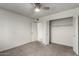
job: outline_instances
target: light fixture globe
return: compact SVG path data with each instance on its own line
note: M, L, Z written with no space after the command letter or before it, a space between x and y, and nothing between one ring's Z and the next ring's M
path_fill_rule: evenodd
M39 12L41 10L39 8L35 8L35 12Z

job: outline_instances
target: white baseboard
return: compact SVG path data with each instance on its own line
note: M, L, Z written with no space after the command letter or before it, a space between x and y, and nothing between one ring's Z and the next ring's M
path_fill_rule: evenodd
M18 47L25 44L32 42L32 41L28 42L23 42L23 43L12 46L1 50L0 51L1 52L14 48Z

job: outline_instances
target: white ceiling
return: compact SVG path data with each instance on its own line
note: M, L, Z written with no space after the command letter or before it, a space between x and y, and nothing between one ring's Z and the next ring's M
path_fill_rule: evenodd
M43 6L49 6L50 8L51 9L44 11L46 10L42 10L39 12L35 12L33 7L31 3L0 3L0 8L2 8L10 11L15 12L28 17L33 18L38 18L42 17L53 14L59 12L71 9L79 7L79 3L42 3Z

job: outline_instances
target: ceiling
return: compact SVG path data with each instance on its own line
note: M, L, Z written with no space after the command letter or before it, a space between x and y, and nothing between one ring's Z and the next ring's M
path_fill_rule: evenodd
M28 17L33 18L38 18L42 17L53 14L59 12L60 12L71 9L79 7L79 3L41 3L42 6L49 6L51 8L48 10L42 10L39 12L35 12L34 9L33 5L30 3L0 3L0 8L2 8L10 11L15 12Z

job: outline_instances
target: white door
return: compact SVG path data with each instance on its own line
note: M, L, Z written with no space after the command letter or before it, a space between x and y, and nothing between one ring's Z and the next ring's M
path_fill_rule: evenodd
M73 44L73 22L72 18L63 18L65 19L61 19L53 20L51 23L51 42L54 43L60 44L68 46L71 46L72 48Z
M32 41L37 41L37 23L33 22L32 23Z
M42 42L43 38L43 27L42 23L38 23L37 27L38 27L37 31L38 29L38 41Z

